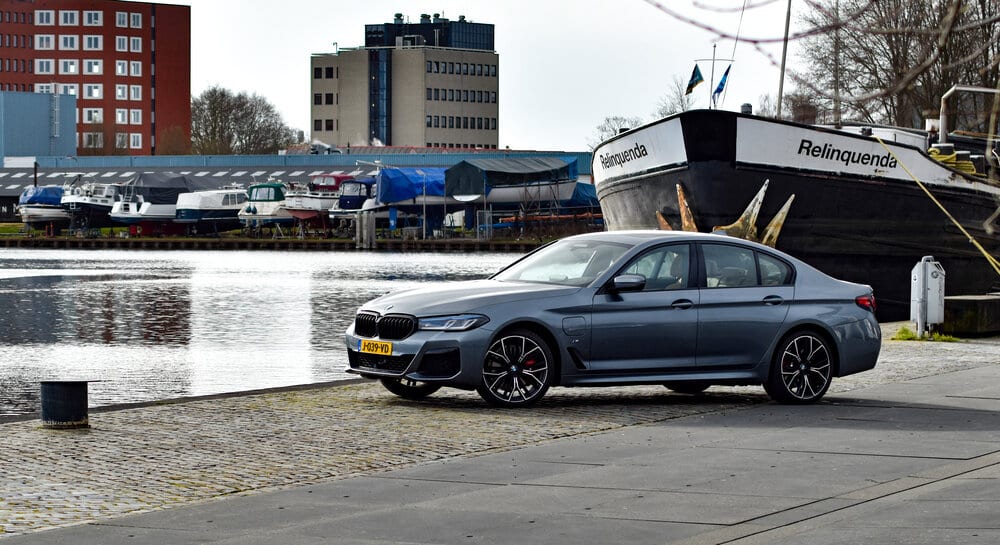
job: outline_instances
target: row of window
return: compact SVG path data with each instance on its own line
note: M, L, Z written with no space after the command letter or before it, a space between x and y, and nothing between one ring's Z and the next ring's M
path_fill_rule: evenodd
M56 86L54 90L52 84L36 84L36 92L50 94L54 92L61 94L71 95L86 99L104 99L104 88L103 84L98 84L83 84L83 95L78 94L79 84L54 84ZM143 92L143 87L140 85L135 85L115 84L115 100L130 100L135 101L142 100Z
M324 119L326 120L318 119L314 119L313 124L313 132L326 131L330 131L339 130L339 119Z
M115 133L115 148L124 149L127 147L133 149L142 149L142 134L138 133ZM81 147L86 148L104 148L104 134L99 132L85 132L81 134L82 140Z
M497 130L497 118L474 117L433 115L426 115L426 127L431 128L464 129L487 130Z
M466 75L482 76L497 77L497 65L476 64L436 61L426 61L426 73L440 73Z
M57 20L60 26L78 26L81 20L79 10L59 10L57 18L55 10L36 10L34 14L37 26L50 26L55 25ZM142 13L116 12L116 27L123 28L142 28ZM103 12L84 10L82 18L82 26L103 26Z
M30 48L31 44L31 39L29 35L4 34L0 39L0 47L23 48Z
M61 59L57 61L52 59L35 59L35 74L52 74L56 73L54 68L57 64L59 74L80 74L81 61L77 59ZM115 76L130 76L137 77L142 76L142 69L143 63L139 61L133 61L115 60ZM104 61L100 59L86 59L82 61L83 74L90 75L102 75L104 71Z
M28 92L34 92L34 84L12 84L0 83L0 91Z
M101 51L104 49L103 36L99 35L82 35L82 41L80 35L66 35L38 34L35 38L35 50L55 50L58 43L58 50L77 50L81 48L85 50ZM141 37L115 36L115 51L124 52L141 53L143 49Z
M115 124L124 125L130 124L135 125L142 125L142 110L138 109L127 109L115 108ZM104 108L82 108L82 113L83 123L104 123ZM79 114L77 119L79 122Z
M13 12L7 11L0 14L0 21L7 23L31 23L30 15L23 12Z
M493 91L483 91L459 89L426 88L426 96L428 101L432 100L437 101L446 101L490 103L497 103L497 93Z
M334 79L339 78L339 66L337 67L314 67L313 72L313 79L323 79L324 77L327 79Z
M497 144L471 144L465 143L461 144L455 143L447 143L427 142L425 147L434 148L444 148L489 149L497 149Z
M339 93L324 93L326 94L318 93L314 93L313 104L316 105L323 105L321 104L332 105L339 104Z
M31 73L32 63L23 59L13 59L5 58L0 60L0 72L22 72Z

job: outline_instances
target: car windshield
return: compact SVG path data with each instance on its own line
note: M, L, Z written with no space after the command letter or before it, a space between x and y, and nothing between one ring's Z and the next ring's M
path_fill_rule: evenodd
M533 253L493 276L497 280L548 283L573 286L583 286L588 284L617 261L630 248L626 244L595 240L570 240L556 242Z

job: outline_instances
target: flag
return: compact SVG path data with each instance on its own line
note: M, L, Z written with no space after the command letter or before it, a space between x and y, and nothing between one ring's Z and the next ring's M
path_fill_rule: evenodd
M718 97L723 91L726 83L731 66L731 63L725 71L717 86L712 95L712 100L713 104L717 104Z
M693 71L690 79L686 89L685 95L690 94L696 86L700 83L704 81L698 65L696 64Z

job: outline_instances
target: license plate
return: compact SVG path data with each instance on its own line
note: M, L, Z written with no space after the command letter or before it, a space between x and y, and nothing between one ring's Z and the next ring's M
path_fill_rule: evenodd
M388 342L362 339L358 341L358 350L363 353L366 353L382 355L391 355L392 351L392 343Z

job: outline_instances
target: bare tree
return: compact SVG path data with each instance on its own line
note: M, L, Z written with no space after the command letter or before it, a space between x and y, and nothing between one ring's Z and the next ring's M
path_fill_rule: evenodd
M205 91L192 101L192 151L196 154L224 155L233 154L268 154L275 153L294 141L294 133L284 122L274 107L264 97L242 93L235 95L229 90L216 86Z
M610 116L605 118L603 122L597 126L594 138L589 142L590 150L594 149L602 142L625 130L636 127L643 124L642 118L636 117Z
M661 97L656 110L653 115L657 118L661 118L692 109L694 102L691 94L687 93L688 82L679 76L674 75L667 94Z

